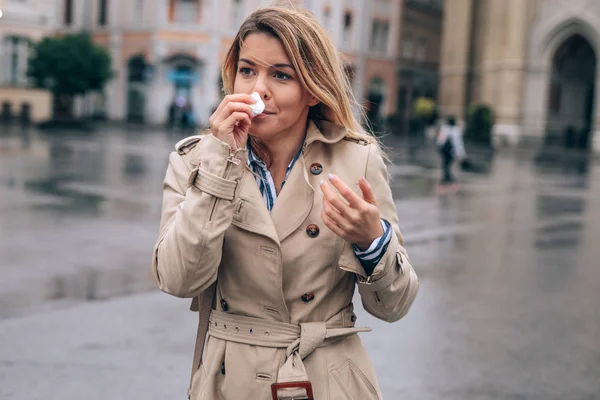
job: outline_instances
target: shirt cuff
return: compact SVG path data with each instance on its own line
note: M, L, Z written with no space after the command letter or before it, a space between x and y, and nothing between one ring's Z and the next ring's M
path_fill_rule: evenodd
M373 271L383 256L391 240L392 232L390 223L381 218L380 222L384 232L383 235L375 239L369 247L369 248L362 252L355 244L353 247L355 254L368 275L371 275Z

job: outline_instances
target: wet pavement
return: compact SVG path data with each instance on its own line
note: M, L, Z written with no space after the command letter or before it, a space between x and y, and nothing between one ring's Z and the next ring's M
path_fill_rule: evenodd
M458 173L462 188L456 195L440 196L435 193L440 172L435 151L422 144L388 137L383 140L390 147L392 186L408 252L421 280L421 291L409 315L397 324L385 324L360 311L360 323L374 327L374 333L361 335L374 360L385 399L600 399L600 162L579 155L557 156L557 152L511 151L490 152L467 148L482 173ZM154 399L175 398L185 391L195 320L184 302L156 293L148 273L151 250L157 235L161 189L168 154L179 137L154 129L107 127L87 134L45 133L0 127L0 372L0 399L60 398L65 399ZM34 379L37 385L28 392L20 388Z

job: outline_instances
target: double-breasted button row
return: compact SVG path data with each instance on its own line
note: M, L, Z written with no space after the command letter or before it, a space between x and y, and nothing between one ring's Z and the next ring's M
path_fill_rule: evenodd
M320 232L320 228L315 224L311 224L307 226L306 231L307 235L311 238L315 238L318 237ZM323 171L323 166L319 163L313 163L310 167L310 172L314 175L318 175L322 173Z

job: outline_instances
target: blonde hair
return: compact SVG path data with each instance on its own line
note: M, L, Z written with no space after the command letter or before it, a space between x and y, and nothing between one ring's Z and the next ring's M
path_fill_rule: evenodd
M309 109L308 119L317 122L325 120L347 129L346 136L356 139L363 139L371 143L378 142L375 137L365 132L352 110L352 103L356 104L350 83L344 71L344 63L326 31L309 10L288 8L276 6L259 9L251 14L242 24L225 58L222 71L223 89L226 94L232 94L241 48L246 37L254 33L265 33L280 40L286 53L295 69L299 80L309 93L321 102ZM261 158L269 165L271 157L254 137L251 144Z

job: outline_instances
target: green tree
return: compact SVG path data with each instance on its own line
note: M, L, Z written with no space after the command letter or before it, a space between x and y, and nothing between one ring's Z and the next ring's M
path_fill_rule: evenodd
M34 82L36 86L51 91L55 97L55 118L64 115L71 116L72 104L73 97L95 91L102 91L107 82L114 76L111 67L111 57L108 51L103 47L94 43L88 33L83 32L56 37L47 37L35 44L33 55L29 61L28 75Z

